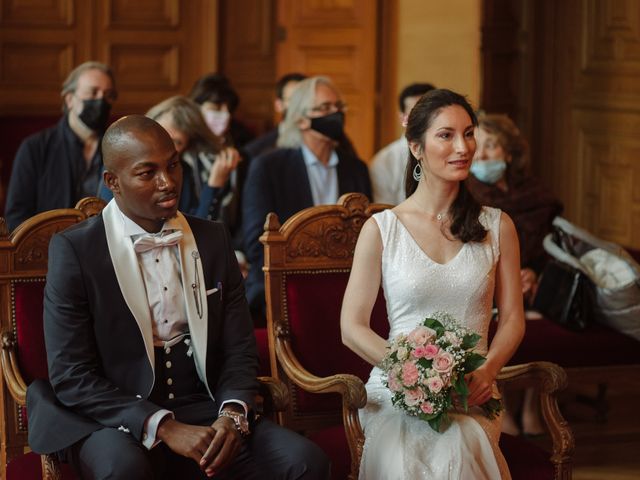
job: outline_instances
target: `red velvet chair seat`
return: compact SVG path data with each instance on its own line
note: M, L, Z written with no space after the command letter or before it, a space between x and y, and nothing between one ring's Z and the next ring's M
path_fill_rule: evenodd
M268 336L267 329L263 327L264 328L254 328L254 334L256 339L256 343L258 352L259 361L258 376L270 376L269 350L268 341Z
M43 323L25 320L32 318L43 318L43 304L45 281L41 281L14 282L13 287L14 300L13 304L15 309L14 314L18 347L17 351L20 368L24 379L27 384L37 378L48 378L47 362L43 330Z
M17 457L8 463L7 468L7 480L33 480L42 478L41 473L42 466L41 464L40 455L32 452ZM60 465L63 480L74 480L77 478L72 468L69 464L63 463Z
M640 344L637 340L633 339L603 325L593 324L582 332L575 332L567 329L545 318L546 319L527 321L525 337L509 364L513 365L535 361L548 361L556 363L565 368L578 367L591 367L640 364ZM491 337L495 331L496 323L492 322Z
M304 273L288 274L286 278L287 304L288 308L287 312L291 331L292 347L301 364L311 373L322 378L339 373L351 373L366 382L372 367L342 344L341 338L336 333L334 328L326 328L325 319L333 320L340 317L342 299L349 276L349 272L335 271L319 275ZM322 412L339 411L341 407L340 394L332 394L314 395L297 389L296 401L298 410L302 412ZM372 315L372 328L385 338L389 332L384 297L380 291Z
M500 448L506 459L513 480L552 480L554 477L554 469L549 457L549 453L545 451L529 441L521 437L517 437L502 433L499 443Z

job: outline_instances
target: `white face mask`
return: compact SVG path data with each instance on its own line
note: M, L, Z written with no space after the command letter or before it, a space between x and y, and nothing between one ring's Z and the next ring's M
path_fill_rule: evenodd
M479 181L490 184L494 184L500 180L503 176L507 166L504 159L491 159L489 160L477 160L472 163L470 171Z
M229 123L230 117L230 113L226 111L205 110L203 113L204 118L211 131L218 136L222 136L227 129Z

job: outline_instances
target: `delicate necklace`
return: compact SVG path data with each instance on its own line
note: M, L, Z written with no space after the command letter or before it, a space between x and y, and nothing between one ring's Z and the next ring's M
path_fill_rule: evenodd
M438 214L432 214L426 211L428 209L426 209L422 206L420 204L415 197L412 197L414 201L419 208L423 210L433 219L437 220L438 222L442 222L447 216L447 211L436 213Z

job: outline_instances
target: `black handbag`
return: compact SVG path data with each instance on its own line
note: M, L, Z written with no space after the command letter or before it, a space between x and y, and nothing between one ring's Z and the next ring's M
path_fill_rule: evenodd
M588 278L579 270L565 263L552 259L545 266L541 275L535 297L531 308L541 313L550 320L574 331L582 331L593 321L593 286Z

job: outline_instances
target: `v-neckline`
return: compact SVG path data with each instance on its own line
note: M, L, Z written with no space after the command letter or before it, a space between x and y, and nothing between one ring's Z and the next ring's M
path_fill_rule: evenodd
M401 225L402 228L408 236L414 245L421 253L424 257L434 264L442 267L447 266L457 259L460 255L463 249L466 247L467 243L463 243L463 244L454 256L445 263L441 263L434 260L424 251L420 245L416 240L410 231L404 224L393 210L389 209L389 210L393 215L397 223Z

